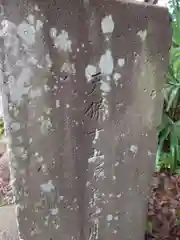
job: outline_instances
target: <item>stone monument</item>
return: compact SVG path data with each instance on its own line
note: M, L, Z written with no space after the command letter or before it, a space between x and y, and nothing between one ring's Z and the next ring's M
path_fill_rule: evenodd
M9 139L9 150L11 173L14 179L14 188L16 199L18 227L21 239L28 240L120 240L143 240L146 222L147 200L151 178L155 163L156 141L156 127L160 122L163 99L162 92L168 61L168 54L171 36L168 13L167 9L158 7L120 1L94 0L75 1L65 0L1 0L0 11L1 77L3 85L3 101L6 129Z

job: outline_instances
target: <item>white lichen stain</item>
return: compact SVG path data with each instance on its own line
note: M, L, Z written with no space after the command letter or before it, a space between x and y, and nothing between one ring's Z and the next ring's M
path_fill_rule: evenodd
M57 208L52 208L54 209L50 209L51 215L57 215L59 211L59 209Z
M54 191L55 187L52 182L52 180L47 181L49 182L40 185L41 191L48 193L50 193L53 189Z
M30 234L31 236L40 235L41 233L41 231L38 226L36 222L35 224L32 225L34 225L31 230Z
M17 26L13 23L7 20L2 20L1 24L2 28L0 30L0 37L3 37L4 39L4 47L14 56L18 56L19 50L19 40L16 34L17 30Z
M44 217L44 226L48 226L49 224L49 216L50 215Z
M119 73L114 73L113 78L115 82L116 87L118 85L118 81L121 77L121 74Z
M131 145L130 150L132 153L137 154L138 148L136 145Z
M114 28L114 22L112 18L112 15L111 15L104 17L101 22L101 27L102 31L104 34L111 33L113 32Z
M37 88L35 89L31 89L30 94L29 92L29 96L32 100L33 99L40 97L42 94L42 89L41 88Z
M102 81L101 82L100 89L104 92L102 93L106 93L110 92L111 88L110 84L108 82Z
M24 67L25 66L24 61L23 62L21 58L20 60L17 60L15 66L20 67ZM30 60L30 62L31 62L31 61ZM34 64L34 61L33 62Z
M49 132L52 127L51 119L49 117L48 119L44 119L41 123L40 130L41 128L41 133L45 135L49 133Z
M23 150L23 151L21 155L21 160L22 160L26 161L28 158L28 151L24 149Z
M90 184L90 181L87 181L86 183L86 187L90 186L91 182Z
M17 139L19 142L19 143L23 143L23 139L22 136L18 136Z
M61 72L65 72L70 74L75 75L76 71L74 64L68 63L70 62L67 62L63 63L63 64L61 68Z
M46 164L42 164L41 166L41 170L46 176L48 173L48 166Z
M98 174L98 178L106 179L105 178L105 174L104 170L101 170Z
M109 36L106 36L105 39L106 42L109 42L110 38Z
M116 181L116 176L113 176L113 181Z
M30 13L27 17L28 22L33 25L35 21L35 17L31 14Z
M119 163L118 160L114 165L116 168L119 164Z
M21 125L19 125L21 124L17 122L13 122L12 124L11 122L11 130L16 131L20 130Z
M62 30L60 34L56 37L54 39L54 44L57 49L61 52L61 51L68 52L72 52L72 48L71 47L72 43L70 39L69 41L69 37L68 32L67 32L63 30Z
M52 61L49 54L50 53L46 54L45 58L48 69L49 68L53 67L52 66Z
M50 34L51 38L56 38L57 34L57 29L55 28L51 28L50 30Z
M100 69L102 74L107 75L111 75L113 71L114 67L114 63L111 51L109 50L110 49L106 50L105 54L102 55L100 59L99 66Z
M102 110L103 108L102 115L102 120L104 121L109 117L109 113L108 102L106 98L103 98L102 105Z
M60 108L60 100L58 98L56 101L56 108Z
M58 86L56 85L54 85L53 88L53 90L58 90Z
M39 156L38 158L37 156L37 162L42 163L44 160L43 156Z
M22 71L16 81L13 77L8 82L10 90L10 98L12 102L17 104L18 106L22 100L22 96L25 95L27 95L29 92L30 86L30 81L33 75L33 74L30 68L28 67L24 67L22 70Z
M40 11L40 9L38 5L36 3L34 6L34 10L36 11Z
M120 198L122 195L122 193L118 193L120 194L117 194L117 198Z
M37 20L36 23L36 31L40 31L41 30L43 26L43 22L41 20Z
M91 65L88 65L85 70L85 75L88 82L90 82L92 79L92 75L97 73L95 72L97 71L95 66Z
M125 64L125 59L121 58L119 58L117 62L119 66L119 67L123 67Z
M59 202L63 200L64 200L64 196L59 196L58 198L58 202Z
M35 152L34 156L35 154L35 157L39 156L39 153L37 152Z
M113 197L113 193L110 193L109 196L109 198L112 198Z
M60 225L56 224L55 223L55 228L56 230L60 228Z
M28 58L27 62L35 66L38 67L38 62L37 59L34 56L31 56ZM20 67L24 67L26 63L25 64L23 63L23 64L19 65ZM24 65L24 66L23 65Z
M147 36L147 30L143 30L145 31L141 30L136 34L139 36L141 40L141 41L145 41Z
M108 215L106 219L108 220L106 221L112 221L113 220L113 216L112 215Z
M110 76L106 76L106 79L107 81L111 81L111 77Z
M48 115L50 115L53 109L51 108L45 108L45 113Z
M31 45L35 44L36 38L36 32L35 28L31 25L25 22L23 22L18 26L17 31L17 33L20 37L26 44Z
M96 207L96 214L100 214L102 211L102 209L98 207Z
M148 156L152 156L153 154L149 149L148 152Z

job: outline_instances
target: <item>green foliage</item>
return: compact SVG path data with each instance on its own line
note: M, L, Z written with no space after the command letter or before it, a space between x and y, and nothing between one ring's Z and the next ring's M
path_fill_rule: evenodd
M153 230L152 222L148 221L146 223L146 229L147 233L152 234Z
M179 1L171 0L172 18L172 28L173 32L172 41L172 46L170 50L169 64L167 76L167 82L164 91L164 99L165 97L164 106L164 111L161 124L158 128L158 137L159 141L158 146L156 158L156 164L157 168L169 168L173 174L175 172L180 172L180 14Z
M176 213L176 225L179 226L180 226L180 210L177 210Z
M4 133L4 124L3 119L0 119L0 138Z
M179 144L180 140L180 121L175 121L165 113L164 113L163 117L162 122L158 129L159 142L158 147L156 158L157 162L157 167L160 168L170 168L171 172L175 172L179 170L180 164L180 148ZM168 146L168 148L167 152L164 151L165 145L166 143Z

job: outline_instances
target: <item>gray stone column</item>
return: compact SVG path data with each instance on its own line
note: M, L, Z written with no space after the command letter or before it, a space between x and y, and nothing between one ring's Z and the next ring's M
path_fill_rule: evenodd
M156 126L160 120L162 105L162 86L165 81L164 77L168 61L168 52L170 44L170 30L167 10L162 8L130 3L101 0L97 1L93 0L76 1L64 0L7 0L1 2L0 13L1 74L3 86L3 100L7 133L9 137L9 150L11 161L11 171L14 181L17 209L17 216L21 239L28 240L131 240L143 240L144 231L146 223L147 197L155 162L156 142Z

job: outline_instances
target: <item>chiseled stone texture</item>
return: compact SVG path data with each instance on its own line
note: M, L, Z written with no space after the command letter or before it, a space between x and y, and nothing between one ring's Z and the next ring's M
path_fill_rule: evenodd
M154 167L156 146L156 126L160 120L162 105L162 86L165 81L164 77L168 61L168 53L171 36L167 9L138 4L101 0L68 1L64 0L5 0L0 8L1 76L3 80L3 93L6 128L10 141L9 151L11 162L11 171L14 181L17 209L17 215L21 239L28 240L101 240L143 240L145 226L148 189Z

